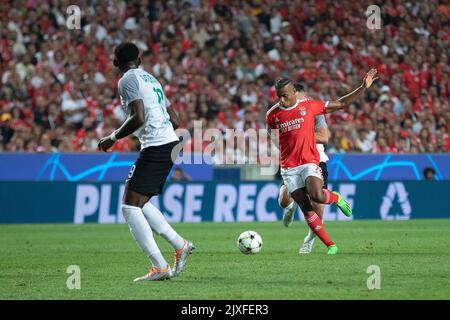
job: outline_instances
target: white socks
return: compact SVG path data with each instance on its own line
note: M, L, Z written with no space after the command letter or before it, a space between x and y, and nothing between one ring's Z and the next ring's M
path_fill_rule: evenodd
M160 235L165 239L171 244L173 248L177 249L181 249L184 244L184 239L176 233L176 232L168 223L161 212L153 205L149 202L147 202L142 209L143 215L144 213L145 218L153 231Z
M138 207L127 205L122 205L122 212L125 219L129 226L131 233L141 249L147 254L151 261L154 266L161 269L166 268L168 264L162 255L153 237L153 233L143 214L143 210Z
M307 235L304 240L305 243L308 242L312 241L316 236L314 232L309 228L308 234Z
M293 201L287 206L286 206L285 210L291 210L294 205L296 204L295 201Z

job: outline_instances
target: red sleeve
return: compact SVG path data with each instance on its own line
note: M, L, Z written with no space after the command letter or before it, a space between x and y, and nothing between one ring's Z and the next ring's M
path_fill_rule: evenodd
M328 101L310 100L310 108L312 111L314 115L325 114L327 113L327 109L326 108L328 104Z

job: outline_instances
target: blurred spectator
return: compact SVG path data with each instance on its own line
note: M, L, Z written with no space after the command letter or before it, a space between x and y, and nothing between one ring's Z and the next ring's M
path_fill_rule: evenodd
M429 167L428 167L423 170L423 173L425 180L436 180L435 175L436 173L434 169Z
M171 178L170 176L170 181L174 182L185 181L190 181L191 179L191 177L184 172L180 167L175 167L173 171Z
M61 109L63 113L64 119L66 123L71 125L74 129L78 129L82 126L83 120L87 115L86 101L82 98L76 96L75 93L70 90L63 93L62 100Z
M101 2L82 0L77 2L83 13L81 30L68 30L65 23L66 1L0 1L0 142L1 150L39 152L66 151L96 151L96 140L119 126L125 116L121 110L117 94L118 75L111 62L111 55L116 45L124 41L133 41L141 48L142 66L159 78L173 107L179 112L181 127L192 131L194 120L202 120L209 128L228 129L264 128L264 113L277 100L272 84L277 77L286 76L303 83L313 98L325 100L338 98L359 82L363 73L373 66L378 68L380 77L374 88L347 111L326 116L333 135L328 146L328 152L406 152L450 152L450 68L448 56L450 33L448 1L389 1L381 3L382 29L367 30L365 16L360 14L373 2L366 0L271 1L193 0L186 1L122 0ZM140 147L133 138L122 140L113 147L117 151L135 150ZM239 154L241 150L229 149L226 154Z

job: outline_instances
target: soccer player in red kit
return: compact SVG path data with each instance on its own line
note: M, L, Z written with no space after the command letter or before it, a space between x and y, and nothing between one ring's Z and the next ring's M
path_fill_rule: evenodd
M275 87L279 101L267 112L266 117L267 126L272 137L279 147L281 172L283 180L291 196L300 207L309 226L327 247L327 254L336 254L338 249L334 242L330 238L324 228L321 219L312 208L311 200L317 203L328 204L335 203L345 215L350 216L352 212L350 206L339 193L323 188L323 180L321 170L319 166L319 157L314 132L314 121L316 115L330 113L344 108L350 105L368 89L377 78L377 69L371 69L366 75L362 83L357 89L335 101L320 101L309 99L298 100L296 94L296 90L291 80L287 78L281 78L276 81ZM277 134L273 134L272 130L277 130Z

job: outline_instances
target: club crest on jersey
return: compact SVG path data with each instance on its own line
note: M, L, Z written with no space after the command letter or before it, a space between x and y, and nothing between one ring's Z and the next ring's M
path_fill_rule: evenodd
M299 112L301 116L305 116L306 114L306 109L305 108L301 108L300 107Z
M275 122L279 122L279 118L277 116L275 119Z

